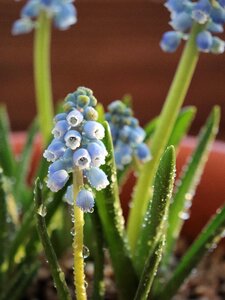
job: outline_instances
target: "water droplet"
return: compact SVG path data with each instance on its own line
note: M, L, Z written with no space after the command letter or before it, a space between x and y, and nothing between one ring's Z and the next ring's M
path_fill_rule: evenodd
M180 211L179 216L182 220L188 220L190 216L191 215L187 212L181 212Z
M42 204L41 204L38 209L37 212L41 217L45 217L47 213L47 211L46 206L45 206Z
M84 286L86 290L88 286L88 285L87 281L84 281Z
M83 257L84 259L88 257L90 254L90 253L89 249L85 246L83 246Z
M74 230L73 228L70 232L73 237L74 235Z

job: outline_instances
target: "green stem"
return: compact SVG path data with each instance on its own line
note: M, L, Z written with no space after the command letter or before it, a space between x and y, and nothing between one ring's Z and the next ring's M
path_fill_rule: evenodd
M36 102L38 113L40 129L42 134L45 145L48 141L51 130L53 115L53 107L52 98L51 81L50 58L50 51L51 29L51 18L44 12L39 15L34 37L34 76L35 84Z
M73 185L74 207L74 240L73 244L74 262L74 283L76 291L76 299L79 300L86 300L87 298L86 294L85 281L84 267L83 248L83 233L84 219L83 212L76 204L76 199L80 189L83 185L83 176L82 171L81 171L77 168L75 168L73 175Z
M48 261L57 291L59 299L60 300L71 300L71 298L70 293L65 280L65 276L58 263L56 255L49 238L45 221L46 209L43 202L41 188L41 184L39 178L37 178L35 186L35 191L34 195L36 215L37 223L37 227L38 233L44 249L46 257Z
M174 78L161 113L159 121L151 142L152 160L145 164L141 173L140 173L134 193L133 201L128 220L128 236L131 250L135 248L137 239L139 233L140 227L148 202L151 197L153 180L160 158L167 144L169 138L174 126L177 116L185 98L188 89L198 60L199 54L197 49L195 40L197 34L201 28L200 25L195 24L192 29L190 36L183 53Z

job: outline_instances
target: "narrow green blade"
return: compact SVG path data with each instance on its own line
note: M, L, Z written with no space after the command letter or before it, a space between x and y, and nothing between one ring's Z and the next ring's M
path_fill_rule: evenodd
M160 292L153 298L159 300L164 299L162 300L167 300L171 299L176 292L187 277L191 272L197 265L205 254L209 252L210 250L215 248L219 242L224 236L225 228L225 206L217 212L217 213L205 227L184 255L180 263L179 263L172 276L165 286L160 288L161 292Z
M165 228L167 220L168 213L168 209L173 188L175 173L175 151L173 146L169 146L166 150L161 159L159 165L156 175L154 183L154 189L152 201L149 203L146 214L144 218L135 254L134 255L134 259L136 270L139 275L142 273L146 260L149 255L149 252L153 251L165 232Z
M113 146L109 127L106 121L104 122L105 132L106 132L105 136L104 143L108 152L108 155L106 159L106 163L102 168L105 172L107 174L110 185L106 188L96 193L96 202L104 233L107 242L115 273L116 281L121 299L127 300L134 297L138 283L136 274L133 266L128 248L126 234L125 236L124 220L119 200L116 169L113 152Z
M165 235L162 235L160 239L150 253L145 263L144 269L142 274L141 277L137 291L135 298L135 300L143 300L148 299L149 294L152 286L152 284L157 273L158 267L161 260L163 250L165 241Z
M19 265L18 269L13 275L2 290L1 289L0 300L16 300L21 299L24 295L23 296L24 291L29 285L29 284L38 270L39 264L40 263L36 262L31 265L29 265L23 264Z
M15 160L13 155L11 145L10 147L9 136L10 131L9 128L9 123L6 108L2 106L0 108L0 165L2 166L5 175L11 177L14 175L15 167Z
M46 210L45 203L44 205L43 199L41 183L39 179L37 179L35 184L34 197L35 207L37 226L38 233L44 249L46 257L48 261L51 271L52 276L57 290L58 296L60 300L71 300L71 296L67 285L65 279L65 275L62 270L57 260L57 258L49 237L48 234L45 220Z
M200 134L198 144L188 163L185 168L178 185L173 198L173 201L169 209L168 228L166 240L166 249L165 256L163 260L165 264L168 262L170 256L176 240L179 235L181 229L185 219L181 217L186 213L187 207L190 207L192 199L194 195L197 185L199 181L209 154L210 147L213 141L218 130L220 115L220 111L219 107L214 107L214 108Z
M19 161L17 165L17 169L16 173L15 178L14 194L16 195L16 200L20 202L24 202L24 197L22 197L22 196L28 187L27 186L26 181L28 173L30 169L32 156L33 145L34 139L37 133L38 129L38 122L34 121L29 130L27 135L27 139L25 144Z
M176 148L178 147L182 139L187 133L194 118L196 113L196 108L193 106L188 106L190 107L185 107L182 109L181 110L178 116L169 140L168 142L168 146L171 145L172 145Z

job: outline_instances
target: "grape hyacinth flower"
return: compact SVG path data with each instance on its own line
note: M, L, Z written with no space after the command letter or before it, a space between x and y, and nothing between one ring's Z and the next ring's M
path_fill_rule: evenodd
M202 30L197 34L196 41L196 45L199 51L204 52L210 52L216 54L220 54L224 52L225 48L225 42L217 36L212 36L216 33L220 33L223 32L223 28L225 21L225 0L218 1L202 0L195 1L187 0L167 0L165 5L171 14L171 20L169 23L174 31L169 31L163 34L160 44L163 51L170 52L174 52L178 47L182 39L187 41L193 22L202 25Z
M51 164L48 170L47 185L54 193L63 188L69 179L69 173L72 173L76 167L82 172L85 183L85 187L89 186L87 190L83 185L78 194L76 201L77 206L81 208L84 212L88 212L92 211L94 204L94 197L91 191L92 188L99 190L104 189L109 183L106 175L99 167L105 163L105 159L107 152L105 147L101 140L104 136L104 128L101 124L97 122L98 114L95 108L97 101L90 89L83 87L79 87L75 92L70 94L66 97L64 106L65 112L55 116L54 121L55 125L52 131L54 138L46 150L43 155ZM73 187L69 185L65 198L68 203L73 204Z
M116 165L119 170L123 170L125 166L131 162L134 156L141 162L145 162L151 159L151 155L149 149L146 144L143 143L145 136L145 131L140 127L137 119L133 117L133 113L131 109L126 106L122 101L118 100L111 103L108 107L108 113L106 113L105 117L108 122L110 127L113 140L115 156Z
M61 30L65 30L69 28L69 27L77 22L77 17L76 10L73 4L72 5L73 0L28 0L22 9L20 19L16 21L13 25L12 32L15 35L23 34L31 32L36 25L36 21L39 15L44 11L49 17L53 19L54 26Z

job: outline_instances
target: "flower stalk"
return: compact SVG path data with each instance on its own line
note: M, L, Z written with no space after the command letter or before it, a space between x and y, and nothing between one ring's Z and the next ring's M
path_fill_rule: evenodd
M37 22L37 27L35 28L34 41L34 79L35 83L36 103L38 114L40 130L43 137L44 145L48 142L51 130L52 125L53 113L52 92L51 81L50 56L51 27L51 19L44 10L39 15Z
M73 243L74 263L74 283L76 292L76 296L78 300L86 300L87 298L86 294L85 281L84 268L83 245L83 235L84 217L84 213L76 204L76 199L80 189L83 185L83 176L82 171L77 168L76 167L73 173L73 184L74 206L74 239Z
M128 235L131 251L134 252L139 232L145 211L152 194L152 182L161 156L166 146L176 120L178 114L187 93L198 60L199 54L196 44L196 36L203 26L194 23L190 36L183 53L174 78L170 88L162 111L160 115L160 119L154 135L151 142L151 146L152 160L148 162L143 166L143 170L140 174L136 186L128 220Z

